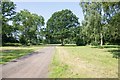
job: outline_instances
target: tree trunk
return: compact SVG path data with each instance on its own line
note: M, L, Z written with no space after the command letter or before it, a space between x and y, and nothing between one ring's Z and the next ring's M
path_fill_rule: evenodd
M101 32L100 36L101 38L101 42L100 44L102 47L103 43L103 34Z
M63 47L64 45L64 39L61 39L61 43Z
M95 35L95 45L97 43L97 39Z

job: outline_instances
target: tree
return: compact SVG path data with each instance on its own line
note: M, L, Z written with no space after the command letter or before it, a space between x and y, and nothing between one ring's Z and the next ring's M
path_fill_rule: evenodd
M2 0L1 4L2 10L2 41L4 45L4 42L9 42L10 39L8 41L8 38L14 38L11 36L13 36L12 33L13 28L10 24L9 26L9 23L13 18L16 12L15 11L16 5L12 2L8 0ZM12 41L12 40L11 39L11 41Z
M21 43L28 45L32 44L30 43L35 44L39 43L40 39L40 30L42 25L43 27L44 23L44 18L41 16L36 15L38 14L33 14L31 13L27 10L23 10L19 12L18 12L14 18L13 24L14 24L15 27L16 25L16 31L18 31L19 35L19 39Z
M120 35L119 31L120 33L120 23L119 25L120 19L119 20L120 14L120 2L111 2L113 3L108 2L104 2L103 4L102 2L102 6L104 13L104 21L107 26L107 31L106 29L107 33L107 36L104 38L108 39L106 40L110 42L109 43L115 44L119 44L120 42L120 38L119 33Z
M80 3L80 4L83 10L84 17L85 21L84 19L84 24L82 25L83 27L81 32L83 32L83 35L86 35L84 36L87 40L88 45L90 43L91 43L95 45L96 44L100 44L102 46L106 41L106 43L110 42L108 43L113 43L113 44L117 42L118 44L119 42L119 35L118 35L120 31L118 26L120 26L118 17L120 16L119 14L120 12L120 2L116 2L112 3L108 2L104 2L100 3L101 2L97 3L99 2L95 3L97 2L87 2L85 3L84 2Z
M102 31L101 20L102 22L101 14L102 8L101 10L101 5L102 4L93 2L89 2L85 3L83 2L80 4L83 10L85 21L83 22L85 22L83 26L86 28L82 28L85 30L83 30L84 34L82 35L85 35L88 39L89 41L86 42L93 44L91 45L98 45L100 42L99 41L100 37L100 33L102 36ZM102 39L103 40L101 36L101 43L103 42Z
M64 45L64 39L70 38L73 34L71 33L74 33L74 28L78 27L79 25L78 19L75 14L71 13L73 12L67 9L60 11L54 13L47 22L46 32L47 34L46 35L47 40L48 39L52 38L51 39L53 38L54 40L56 37L57 40L61 40L61 44Z
M120 18L120 13L118 13L114 15L111 19L109 23L108 30L108 34L110 35L107 35L111 38L109 38L109 42L113 44L120 44L120 34L119 36L120 32L120 22L119 24L120 21L119 16Z
M0 46L2 45L1 41L2 43L2 5L1 5L0 6ZM0 5L1 3L0 1Z

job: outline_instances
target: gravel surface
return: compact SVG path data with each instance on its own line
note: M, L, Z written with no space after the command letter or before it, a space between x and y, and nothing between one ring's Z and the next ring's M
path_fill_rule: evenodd
M32 55L28 55L20 58L14 61L10 62L5 65L0 65L0 67L3 67L0 69L0 73L2 73L2 77L0 78L47 78L48 76L49 71L48 68L51 61L52 56L54 52L54 48L56 47L53 46L48 46L50 47L46 47L41 50L39 50L35 52L34 51Z

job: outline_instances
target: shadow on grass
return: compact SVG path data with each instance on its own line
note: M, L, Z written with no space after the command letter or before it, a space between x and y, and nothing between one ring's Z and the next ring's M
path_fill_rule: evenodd
M118 45L104 45L102 46L94 46L91 48L101 48L99 49L108 48L120 48L120 46Z
M115 50L110 49L112 50L106 50L109 52L112 54L113 54L113 58L117 58L117 60L120 56L120 45L105 45L101 46L95 46L91 48L93 48L106 49L104 48L109 49L107 48L111 49L109 48L114 48Z
M22 57L23 56L25 56L24 59L27 55L30 56L32 55L32 51L34 50L30 49L20 49L18 50L3 50L1 54L2 54L2 57L0 59L2 59L0 62L1 63L5 63L18 58L18 59ZM36 51L35 54L38 54ZM13 62L14 62L14 61L13 60Z
M120 56L120 50L119 49L117 50L108 50L109 53L110 51L113 55L113 58L117 58L117 60Z
M2 62L8 62L13 59L20 57L26 54L26 52L31 52L28 50L20 49L22 50L6 50L2 51Z

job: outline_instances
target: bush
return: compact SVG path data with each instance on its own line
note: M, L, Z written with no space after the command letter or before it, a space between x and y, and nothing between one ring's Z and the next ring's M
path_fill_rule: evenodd
M79 46L84 46L85 45L85 41L84 43L83 39L77 39L76 41L76 45Z
M27 46L30 46L31 44L32 43L27 43Z
M92 43L91 41L91 45L94 46L98 46L99 45L98 42L93 41Z

